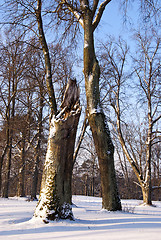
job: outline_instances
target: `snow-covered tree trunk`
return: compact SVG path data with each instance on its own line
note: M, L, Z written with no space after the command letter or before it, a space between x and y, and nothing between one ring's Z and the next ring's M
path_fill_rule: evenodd
M67 117L58 115L57 117L53 116L51 120L50 127L50 132L48 142L47 152L46 157L42 179L40 195L38 204L36 208L34 216L36 217L40 217L44 220L67 219L73 219L73 215L71 205L72 200L71 199L72 195L71 188L71 181L73 166L73 157L77 127L80 115L81 110L79 104L76 104L72 110Z

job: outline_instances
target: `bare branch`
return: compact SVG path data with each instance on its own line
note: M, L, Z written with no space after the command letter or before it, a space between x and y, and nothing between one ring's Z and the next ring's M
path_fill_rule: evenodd
M92 14L92 18L93 18L96 12L98 6L99 0L93 0L93 5Z
M150 145L152 146L156 144L161 143L161 140L159 140L155 142ZM158 136L158 139L160 137L161 139L161 136Z
M152 121L152 125L154 125L161 117L161 115L159 115L156 119Z
M47 87L49 95L49 100L52 113L57 114L57 108L55 96L52 80L51 66L49 52L45 36L43 29L43 26L41 14L41 0L37 0L37 5L36 16L38 25L39 35L40 42L43 50L45 61L46 75L46 79Z
M83 17L82 19L81 13L77 10L79 9L77 9L70 3L66 0L62 0L62 4L66 5L70 12L74 13L73 14L76 18L82 27L84 28Z
M134 183L140 187L142 186L138 183L134 181Z
M152 191L157 189L161 189L161 185L159 186L154 186L152 187Z
M78 153L78 152L80 148L80 146L84 137L85 132L87 127L89 123L88 122L87 116L86 115L82 126L82 127L80 135L78 141L75 151L73 157L73 163L75 163Z
M101 4L99 8L96 16L94 20L92 26L93 24L93 31L96 29L100 21L106 6L107 6L108 3L112 1L110 0L106 0L102 3Z

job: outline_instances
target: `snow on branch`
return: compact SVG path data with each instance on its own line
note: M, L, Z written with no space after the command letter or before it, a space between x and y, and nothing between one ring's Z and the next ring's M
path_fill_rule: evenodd
M106 0L102 3L101 4L99 8L96 16L94 20L92 26L93 24L93 31L96 29L100 21L106 6L107 6L107 4L112 0Z
M134 181L134 183L140 187L142 186L138 183Z
M80 13L77 8L74 7L73 4L69 3L67 0L63 0L62 3L62 4L66 5L70 12L71 11L72 12L82 27L84 28L84 25L83 20Z

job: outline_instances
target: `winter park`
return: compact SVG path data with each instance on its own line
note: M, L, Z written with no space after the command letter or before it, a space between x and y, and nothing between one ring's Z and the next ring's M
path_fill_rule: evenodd
M0 239L40 239L73 239L146 240L161 240L161 28L161 2L157 0L71 0L57 0L53 1L35 0L0 0L0 7Z

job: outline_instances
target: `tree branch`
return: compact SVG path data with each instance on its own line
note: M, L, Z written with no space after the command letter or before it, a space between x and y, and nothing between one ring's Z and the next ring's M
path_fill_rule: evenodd
M79 9L77 9L70 3L66 0L62 0L62 4L66 5L70 12L74 13L73 14L76 18L82 27L84 28L84 25L83 20L81 16L81 13L77 10Z
M140 187L142 186L138 183L134 181L134 183Z
M49 95L49 100L52 114L56 115L57 113L57 108L55 96L52 80L51 64L50 59L49 52L45 36L43 29L43 26L41 14L41 4L42 6L41 0L37 0L37 5L36 16L38 25L39 35L39 39L42 47L45 60L46 76L46 82Z
M73 165L75 163L78 153L78 152L80 148L80 146L84 137L85 132L87 127L89 123L88 122L87 116L85 116L85 117L81 131L78 141L77 145L75 149L75 151L73 157Z
M106 6L107 6L108 3L112 1L110 0L106 0L102 3L101 4L99 8L96 16L94 20L92 26L93 24L93 31L96 29L100 21Z
M161 117L161 115L159 115L156 119L152 121L152 125L154 125Z
M96 12L98 6L99 0L93 0L93 5L92 14L92 18L93 18Z

